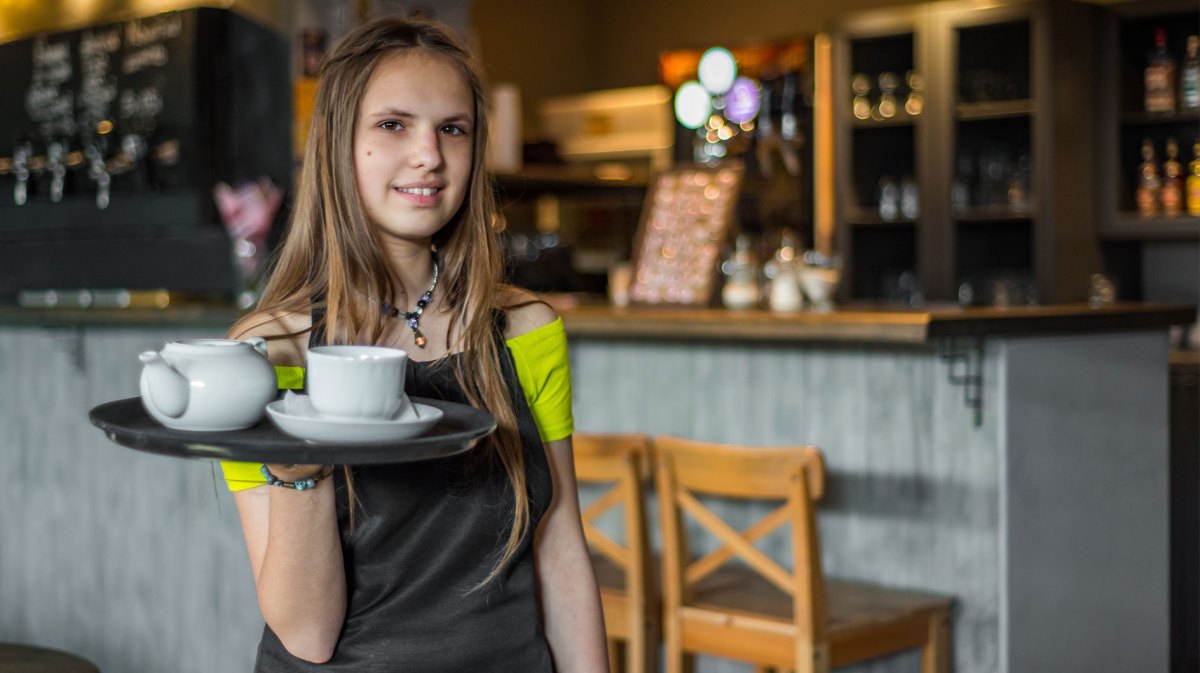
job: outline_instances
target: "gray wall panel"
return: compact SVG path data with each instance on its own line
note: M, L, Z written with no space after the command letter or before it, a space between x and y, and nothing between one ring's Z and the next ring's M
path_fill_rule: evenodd
M74 652L96 663L102 670L135 673L249 671L262 627L233 502L208 461L186 461L133 451L110 443L85 417L94 404L137 394L138 352L187 336L220 336L217 331L158 329L139 330L0 328L0 375L4 382L0 407L0 640L36 644Z
M1098 671L1168 671L1168 501L1167 342L1162 333L1012 340L1006 344L1009 418L1007 452L1009 568L1008 598L1011 614L1008 649L1010 670L1090 673Z

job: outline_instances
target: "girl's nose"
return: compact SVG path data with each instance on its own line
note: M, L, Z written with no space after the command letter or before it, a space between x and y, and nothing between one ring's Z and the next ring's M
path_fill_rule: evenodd
M417 167L434 170L440 167L442 162L442 156L439 136L436 131L431 131L415 134L410 160L413 167Z

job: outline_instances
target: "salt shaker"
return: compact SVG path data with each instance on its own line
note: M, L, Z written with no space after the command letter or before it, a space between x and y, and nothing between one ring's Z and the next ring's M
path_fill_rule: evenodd
M742 233L737 237L734 252L722 265L722 270L727 279L722 290L722 301L726 308L740 310L755 308L759 301L759 287L757 277L757 270L751 240L748 234Z

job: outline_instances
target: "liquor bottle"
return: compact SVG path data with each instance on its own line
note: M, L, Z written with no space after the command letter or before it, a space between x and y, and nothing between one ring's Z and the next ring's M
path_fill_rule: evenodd
M879 119L889 119L894 117L898 110L896 92L899 86L899 78L894 72L886 71L879 74L879 87L881 95L876 109Z
M1181 110L1194 111L1200 109L1200 35L1192 35L1187 38L1187 46L1186 57L1180 72L1179 103Z
M1167 51L1165 28L1158 28L1155 33L1156 50L1150 54L1144 73L1144 103L1146 111L1157 113L1173 113L1176 107L1175 92L1175 80L1176 62Z
M923 111L924 103L924 83L923 78L920 74L913 70L908 70L905 76L909 91L908 95L905 101L904 108L907 113L912 116L917 116Z
M881 177L879 184L878 199L878 209L881 219L888 221L896 220L899 214L900 206L900 199L899 188L895 180L890 176L885 175Z
M1161 184L1155 159L1154 149L1151 140L1147 138L1143 141L1142 152L1143 161L1140 165L1139 170L1140 177L1136 192L1137 207L1139 214L1145 217L1152 217L1158 213L1159 195Z
M1167 158L1163 165L1163 176L1160 194L1160 201L1162 206L1163 214L1168 217L1175 217L1181 214L1183 206L1183 168L1178 159L1178 143L1174 137L1170 137L1167 142L1166 149Z
M871 104L869 98L871 90L870 78L865 73L856 73L852 76L851 85L851 90L853 94L852 110L855 117L860 120L866 120L871 118Z
M1193 158L1188 167L1189 171L1186 181L1187 203L1187 210L1189 215L1200 216L1200 138L1197 138L1193 147Z
M899 208L901 216L906 219L913 220L917 219L919 212L919 195L917 185L914 179L910 176L906 175L901 179L899 187Z

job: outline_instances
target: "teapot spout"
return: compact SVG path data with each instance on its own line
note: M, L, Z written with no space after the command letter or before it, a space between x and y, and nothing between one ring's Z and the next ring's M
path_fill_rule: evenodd
M187 407L190 387L188 380L175 369L155 351L147 351L140 354L139 358L144 364L143 374L146 378L144 390L143 401L167 417L174 418L180 417Z

